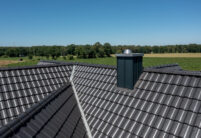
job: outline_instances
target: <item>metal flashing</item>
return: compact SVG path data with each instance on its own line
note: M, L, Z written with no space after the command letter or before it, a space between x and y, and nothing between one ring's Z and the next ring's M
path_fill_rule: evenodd
M142 53L131 53L129 54L116 54L117 57L141 57L145 55Z

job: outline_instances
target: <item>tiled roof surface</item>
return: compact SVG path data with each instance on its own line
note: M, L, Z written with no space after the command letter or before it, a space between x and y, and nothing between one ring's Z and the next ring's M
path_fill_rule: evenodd
M78 95L82 107L93 137L161 137L201 137L201 73L185 71L181 71L177 66L175 69L164 69L167 67L175 67L169 65L158 67L146 68L135 85L134 90L122 89L116 87L116 67L112 66L83 64L77 63L61 63L53 61L51 63L57 64L67 65L74 69L71 74L73 79L73 83L75 87L75 91Z
M112 124L112 120L109 121L109 115L111 115L112 109L111 107L111 113L107 107L112 105L112 100L114 101L119 100L119 95L114 92L114 90L116 86L116 69L95 67L81 66L76 66L73 82L74 82L76 90L78 94L81 104L86 115L86 119L91 129L93 137L103 136L101 137L110 136L106 134L108 127L113 127L115 126ZM106 131L103 126L107 127ZM117 105L118 104L113 104L113 105ZM103 127L99 127L99 125L101 126Z
M161 137L165 136L178 137L201 137L201 80L200 76L190 76L186 74L171 74L171 72L159 72L155 73L147 71L141 75L140 79L135 87L134 93L135 103L135 110L133 115L133 119L137 121L139 126L135 125L133 127L134 132L139 132L138 134L142 136L150 136Z
M17 116L23 112L24 112L34 104L38 102L52 92L56 90L63 85L63 83L69 82L68 81L72 68L71 66L67 65L60 65L58 66L52 65L44 66L23 67L17 68L1 68L0 71L0 127L6 124L10 121L17 117Z
M68 84L62 87L54 93L53 93L42 101L38 103L27 111L27 112L23 114L17 119L2 129L1 128L0 133L1 137L7 137L24 138L39 137L43 138L48 137L60 137L82 138L87 137L87 135L85 127L83 123L81 114L76 101L75 96L70 84Z
M76 66L74 78L75 87L77 92L91 130L94 137L164 137L201 137L201 88L201 81L200 76L192 75L189 76L183 72L179 76L179 72L174 73L156 69L148 70L141 75L140 79L136 85L134 90L130 91L116 88L116 70L107 68L99 68L84 66ZM151 72L155 70L155 74Z

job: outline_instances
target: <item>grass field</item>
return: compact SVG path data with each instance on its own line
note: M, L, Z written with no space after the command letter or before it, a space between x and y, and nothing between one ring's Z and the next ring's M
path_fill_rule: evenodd
M143 59L143 66L146 67L154 66L159 65L167 64L178 63L183 69L188 70L201 70L201 53L197 54L174 54L146 54ZM23 66L34 65L38 63L40 59L41 60L48 60L45 58L39 57L35 57L31 60L26 57L22 57L23 61L19 61L19 58L0 58L0 66L3 67ZM96 64L117 65L116 64L116 59L115 57L112 57L108 58L103 58L85 59L76 59L76 58L73 60L66 60L64 61L70 62L80 62ZM65 60L61 57L56 60L59 60L63 61ZM182 56L186 55L185 56L185 57ZM172 55L174 56L169 56Z

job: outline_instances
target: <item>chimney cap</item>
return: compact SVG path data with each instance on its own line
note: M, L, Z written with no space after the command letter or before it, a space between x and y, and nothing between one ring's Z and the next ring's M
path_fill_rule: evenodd
M126 49L122 52L125 54L131 54L133 52L129 49Z
M125 49L127 50L124 50L123 54L116 54L117 57L141 57L145 55L142 53L132 53L130 49Z

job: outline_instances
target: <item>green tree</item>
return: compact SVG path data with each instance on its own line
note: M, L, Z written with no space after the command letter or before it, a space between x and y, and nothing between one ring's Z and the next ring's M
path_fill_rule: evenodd
M88 53L88 58L96 58L96 53L94 48L92 47L91 47Z
M8 48L6 51L6 55L9 57L18 57L20 55L18 54L20 53L16 52L16 48Z
M56 47L58 46L52 46L51 48L50 46L50 51L49 51L52 58L53 59L57 59L60 55L60 50Z
M78 45L75 49L75 53L77 56L77 58L82 58L83 50L83 48L82 47L78 47Z
M98 57L103 58L105 55L104 49L105 48L101 47L100 46L99 51L97 54Z
M104 49L104 51L107 57L110 57L112 53L112 48L110 44L108 43L104 43L103 47Z
M6 48L0 47L0 56L6 55L5 54L5 52Z
M67 46L67 54L75 55L75 50L76 46L74 44L70 44L72 45Z
M99 49L103 46L102 45L100 42L96 42L93 46L94 49L96 53L99 53Z

